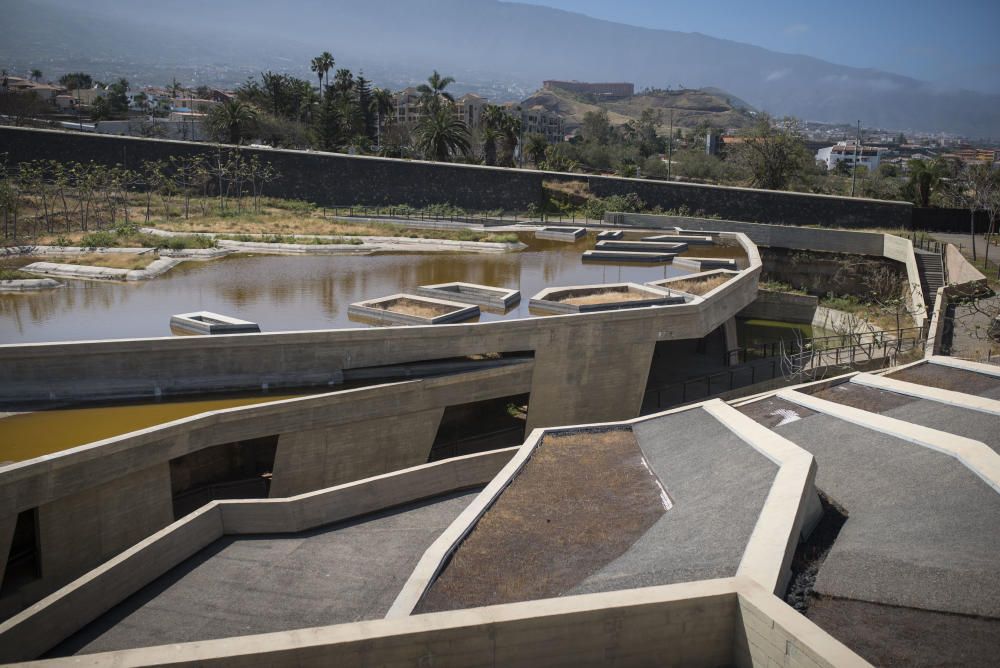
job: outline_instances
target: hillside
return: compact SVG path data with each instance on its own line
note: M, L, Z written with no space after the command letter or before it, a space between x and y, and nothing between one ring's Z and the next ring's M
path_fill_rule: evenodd
M692 128L703 122L722 129L746 127L751 119L747 112L735 107L724 92L692 89L639 94L627 99L604 101L562 90L548 90L542 89L523 101L522 105L527 107L540 106L563 117L567 133L572 133L581 127L584 115L588 112L603 109L607 111L611 123L616 126L639 119L644 110L650 109L661 112L662 124L658 126L659 134L668 134L670 111L674 112L673 124L675 128Z

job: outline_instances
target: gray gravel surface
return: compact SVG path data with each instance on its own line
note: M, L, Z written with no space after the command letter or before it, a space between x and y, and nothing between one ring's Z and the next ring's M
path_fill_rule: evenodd
M648 464L664 485L674 506L623 555L589 577L569 593L586 593L693 581L734 575L778 468L702 409L694 409L636 425L634 431Z
M178 566L58 646L49 656L64 656L328 625L383 617L424 551L473 499L479 490L437 499L326 528L298 534L225 537Z

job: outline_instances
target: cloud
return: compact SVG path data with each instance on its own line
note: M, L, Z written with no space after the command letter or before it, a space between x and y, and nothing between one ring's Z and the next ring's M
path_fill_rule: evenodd
M764 80L767 82L776 81L781 79L789 75L792 70L786 69L782 69L773 71L766 75Z
M799 23L789 25L784 28L784 32L789 35L798 35L806 33L810 30L810 26L806 24Z

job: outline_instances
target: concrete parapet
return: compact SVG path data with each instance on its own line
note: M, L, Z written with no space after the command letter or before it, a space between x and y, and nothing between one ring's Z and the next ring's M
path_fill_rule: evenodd
M416 288L415 293L422 296L444 298L459 302L475 304L479 306L504 311L516 305L521 299L521 291L483 285L460 282L446 283L420 286Z
M772 291L760 289L756 300L740 312L736 317L751 319L761 319L808 324L812 324L818 305L818 300L817 296Z
M479 306L437 298L401 293L388 296L349 304L348 315L367 321L371 321L377 324L395 324L432 325L464 321L479 316Z
M664 264L672 262L676 258L676 253L660 252L642 252L636 251L614 250L600 248L586 251L581 256L582 262L594 262L620 264L624 263L649 264Z
M679 304L685 303L685 297L661 288L648 287L632 283L610 283L604 284L546 288L531 298L530 308L552 313L576 313Z
M539 239L569 242L574 242L586 235L586 229L581 227L571 227L547 226L540 229L535 232L535 237Z

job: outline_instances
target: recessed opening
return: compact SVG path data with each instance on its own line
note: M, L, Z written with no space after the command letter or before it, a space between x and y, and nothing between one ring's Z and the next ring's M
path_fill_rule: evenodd
M6 563L2 584L0 584L0 597L13 593L27 584L40 578L41 574L39 552L38 519L37 508L31 508L18 514Z
M450 406L445 409L428 461L432 462L453 457L520 445L524 439L529 394L522 394Z
M278 435L214 446L170 460L171 485L175 520L214 500L221 499L264 498L268 496L278 440Z

